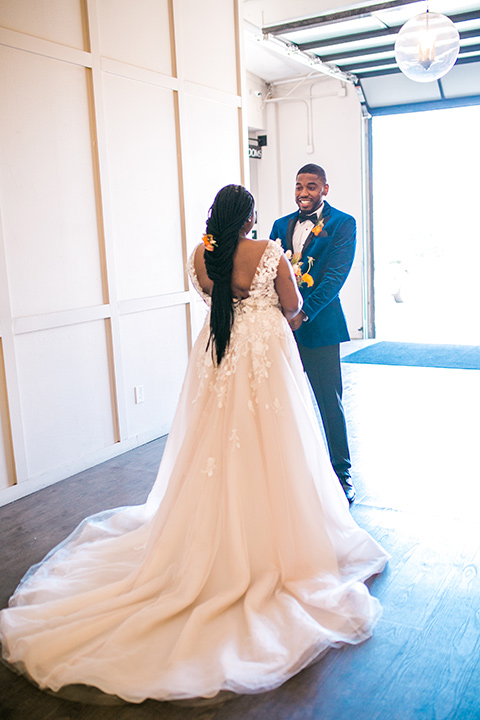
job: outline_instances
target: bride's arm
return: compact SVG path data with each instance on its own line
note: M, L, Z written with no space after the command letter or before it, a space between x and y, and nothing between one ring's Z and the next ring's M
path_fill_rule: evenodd
M285 255L282 255L279 262L277 274L275 281L275 288L279 298L283 313L289 322L300 312L303 304L303 300L298 288L297 282L294 275L290 262L286 259Z
M202 243L196 247L194 258L194 267L198 282L203 292L211 297L213 287L213 283L208 276L206 269L204 258L205 245Z

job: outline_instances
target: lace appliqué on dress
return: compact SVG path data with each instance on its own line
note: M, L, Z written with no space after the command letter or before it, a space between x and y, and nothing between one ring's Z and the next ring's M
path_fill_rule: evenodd
M248 297L236 303L234 320L229 346L220 366L215 367L210 349L198 360L199 390L197 398L208 382L209 392L216 392L218 407L223 407L227 396L230 377L234 375L240 358L248 358L250 364L248 373L253 401L258 402L257 393L260 383L267 378L271 362L269 355L269 341L273 333L283 338L289 330L280 308L279 300L274 285L280 259L284 251L276 242L269 241L257 267ZM192 256L187 267L194 286L202 297L210 299L201 289L195 274ZM209 314L198 340L207 344L209 332ZM247 399L249 410L255 412L252 399Z
M267 410L271 408L274 410L275 414L281 414L283 409L281 404L278 398L275 398L270 405L267 403L265 407L266 409Z
M232 445L231 450L232 448L232 452L236 449L240 449L240 440L237 429L233 428L230 435L229 440Z
M206 464L206 468L202 470L202 473L207 475L207 477L212 477L216 468L215 458L211 457L209 457Z

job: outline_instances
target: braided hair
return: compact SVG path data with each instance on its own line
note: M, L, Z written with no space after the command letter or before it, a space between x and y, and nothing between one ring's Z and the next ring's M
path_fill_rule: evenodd
M204 257L207 275L213 282L211 301L210 328L210 335L207 347L212 343L212 353L219 365L228 347L234 318L234 308L231 281L233 266L233 257L239 241L239 233L242 227L251 216L254 209L254 198L244 187L232 184L221 189L217 194L209 211L209 216L206 223L206 233L213 236L214 246L212 251L204 250Z

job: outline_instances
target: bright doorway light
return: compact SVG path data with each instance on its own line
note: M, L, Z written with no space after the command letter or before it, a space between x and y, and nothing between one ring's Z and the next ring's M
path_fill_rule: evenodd
M467 344L480 344L480 133L480 106L374 117L372 124L373 168L374 260L375 325L377 338L409 342Z

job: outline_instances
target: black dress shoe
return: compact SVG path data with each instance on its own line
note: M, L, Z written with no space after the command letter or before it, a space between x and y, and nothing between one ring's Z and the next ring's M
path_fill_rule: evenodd
M345 493L347 499L350 505L353 503L356 497L356 491L354 486L349 476L345 476L343 477L339 477L339 481Z

